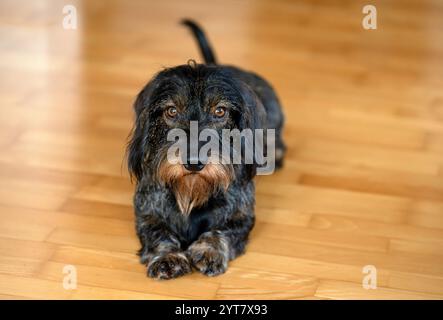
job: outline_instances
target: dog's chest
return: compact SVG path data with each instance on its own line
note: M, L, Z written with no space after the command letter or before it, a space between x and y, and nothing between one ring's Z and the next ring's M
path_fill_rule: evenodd
M184 219L181 224L177 226L177 232L184 248L188 247L191 243L198 239L200 235L210 230L211 226L212 226L214 221L214 217L209 210L197 209L192 212L188 217L184 217Z

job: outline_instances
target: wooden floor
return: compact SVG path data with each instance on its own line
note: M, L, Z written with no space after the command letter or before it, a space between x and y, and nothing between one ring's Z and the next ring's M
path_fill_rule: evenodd
M10 1L0 3L0 298L87 299L160 299L181 298L218 299L256 298L311 299L443 299L443 40L443 3L439 1L378 1L378 30L364 30L361 25L363 1L265 1L70 1L78 10L78 30L62 29L62 1ZM256 71L273 83L284 105L287 122L285 137L288 149L286 167L275 175L257 178L257 222L246 254L231 263L227 274L210 279L197 273L176 280L160 282L148 279L135 254L138 244L134 230L132 200L133 186L129 180L124 161L125 143L132 124L132 101L145 82L163 67L185 63L190 58L199 59L197 48L188 31L176 23L182 17L193 17L205 26L221 61ZM73 265L77 273L77 290L63 289L63 267ZM373 265L377 271L377 289L363 289L363 267Z

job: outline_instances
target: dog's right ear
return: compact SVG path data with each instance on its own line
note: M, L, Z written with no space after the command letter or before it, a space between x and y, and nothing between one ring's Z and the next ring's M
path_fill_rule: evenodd
M127 156L128 168L131 178L135 178L137 182L142 178L143 174L144 161L149 156L149 143L148 139L149 121L149 110L150 98L155 86L155 81L150 81L138 95L134 103L135 119L134 126L130 135L130 139L127 148Z

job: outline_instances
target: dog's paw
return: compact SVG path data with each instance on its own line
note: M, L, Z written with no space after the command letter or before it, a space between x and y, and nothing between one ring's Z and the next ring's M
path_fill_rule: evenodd
M228 257L226 253L222 250L218 250L203 242L196 242L187 249L186 253L191 261L192 265L199 271L204 274L208 276L215 276L226 272L228 265Z
M180 252L174 252L172 253L168 253L158 256L153 257L148 266L148 270L147 272L149 277L157 279L171 279L179 277L191 272L192 270L191 265L188 259L184 253Z

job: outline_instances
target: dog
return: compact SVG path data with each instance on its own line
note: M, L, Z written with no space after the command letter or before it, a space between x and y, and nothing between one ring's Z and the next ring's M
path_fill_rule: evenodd
M167 139L169 130L178 128L189 132L190 121L196 121L200 129L207 128L220 132L224 129L275 129L275 167L281 168L286 147L281 139L284 119L280 103L271 85L257 74L232 66L218 64L210 44L201 27L189 19L181 22L190 29L197 41L204 60L203 65L193 62L162 70L141 90L134 103L135 123L129 139L127 152L128 166L131 177L136 183L134 202L136 221L136 231L141 244L138 254L142 264L146 265L148 276L157 279L171 279L185 275L195 269L207 276L215 276L226 272L229 261L244 253L249 234L254 225L255 186L254 179L259 165L255 162L235 164L211 162L205 163L190 159L182 163L170 163L166 156L172 142Z

